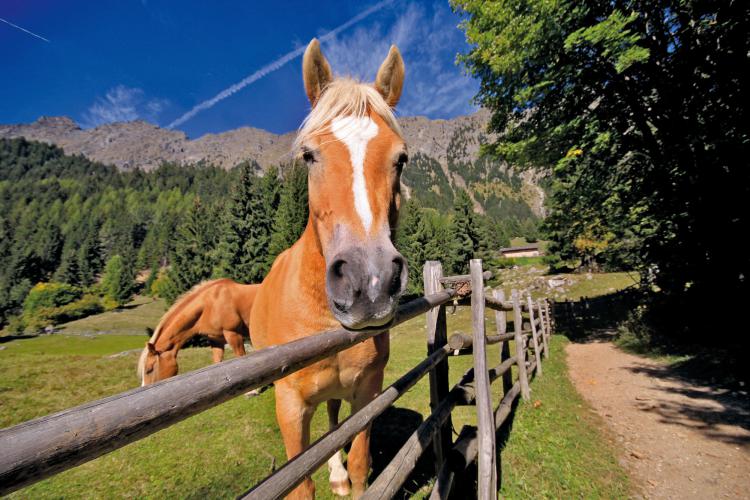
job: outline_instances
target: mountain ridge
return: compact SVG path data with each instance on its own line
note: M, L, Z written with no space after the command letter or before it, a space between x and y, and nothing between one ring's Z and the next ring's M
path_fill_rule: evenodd
M42 116L33 123L0 125L0 138L20 137L56 145L69 154L80 154L91 160L113 165L122 170L140 169L151 170L166 162L182 165L206 163L229 169L244 161L254 161L265 171L271 166L287 163L292 160L291 146L296 132L277 134L249 126L218 133L208 133L192 140L182 131L166 129L142 120L106 124L85 130L67 116ZM409 196L415 193L418 198L432 198L438 205L450 205L455 189L467 187L478 213L499 213L495 206L507 202L520 202L528 206L531 213L538 217L543 216L543 194L534 175L515 173L502 162L480 158L480 146L492 137L485 130L491 113L481 108L475 113L448 119L432 119L422 116L399 117L399 122L412 159L412 171L404 176L405 193Z

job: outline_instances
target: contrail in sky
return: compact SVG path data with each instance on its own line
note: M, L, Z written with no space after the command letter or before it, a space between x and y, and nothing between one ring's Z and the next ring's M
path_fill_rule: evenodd
M33 36L42 40L48 43L51 41L39 35L12 23L6 19L0 18L0 22L1 21L7 24L12 27L22 31Z
M202 102L195 106L190 110L169 124L167 128L171 129L184 123L189 120L202 111L210 108L219 102L229 97L249 85L282 67L292 60L304 53L306 47L302 46L280 57L274 61L264 66L242 80L222 91L212 98ZM362 12L341 25L318 38L321 43L326 41L334 37L339 33L393 2L393 0L383 0Z

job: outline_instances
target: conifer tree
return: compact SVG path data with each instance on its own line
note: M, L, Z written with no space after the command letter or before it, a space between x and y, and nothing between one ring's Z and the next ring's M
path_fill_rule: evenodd
M98 234L99 225L93 221L87 228L87 236L83 240L77 250L77 265L80 285L89 286L95 282L98 274L102 269L103 265L102 250Z
M120 307L124 305L131 299L135 289L135 270L130 259L126 259L119 255L113 255L107 262L105 268L101 285L105 300L108 305L115 307Z
M425 245L430 239L430 228L424 216L420 205L416 199L410 199L402 207L399 219L399 224L395 246L407 261L408 277L407 293L420 294L423 289L423 280L422 271L425 260Z
M219 264L216 274L230 278L243 283L260 283L270 267L268 256L274 218L279 202L279 190L278 169L272 168L261 178L254 176L255 164L245 163L240 166L240 174L225 213Z
M63 250L61 262L53 277L54 281L77 286L81 284L80 279L80 271L78 265L78 260L77 249L73 248L69 245L66 245Z
M178 296L200 282L210 278L216 262L216 247L219 240L219 224L215 211L201 203L200 199L196 198L193 206L177 229L171 261L171 267L168 275L169 285L165 298L172 303Z
M307 169L301 165L294 163L288 171L282 184L278 209L273 224L273 231L270 242L268 260L269 267L278 255L297 241L306 227L309 215L307 177Z
M469 266L469 262L476 254L478 248L479 238L475 224L475 216L472 201L467 192L462 189L458 189L454 200L453 215L453 219L451 231L452 236L454 264L454 271L460 273L468 273Z

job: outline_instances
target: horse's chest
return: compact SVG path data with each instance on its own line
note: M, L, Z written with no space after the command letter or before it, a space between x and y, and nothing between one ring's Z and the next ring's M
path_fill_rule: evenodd
M345 387L349 387L356 386L361 380L364 377L375 371L382 371L388 359L388 335L384 334L364 342L338 354L337 361L340 383Z
M299 372L298 387L306 400L316 403L333 398L351 400L362 385L368 385L374 379L380 380L383 371L388 358L389 341L387 333L356 345L331 357L325 359Z

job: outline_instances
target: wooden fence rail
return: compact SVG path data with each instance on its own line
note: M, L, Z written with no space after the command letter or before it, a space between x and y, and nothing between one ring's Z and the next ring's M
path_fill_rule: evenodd
M391 498L401 487L426 449L434 448L436 481L431 498L447 498L456 485L453 478L471 462L479 460L478 499L493 499L497 497L495 437L519 396L528 401L530 396L529 377L535 373L541 375L543 358L549 356L549 343L554 323L547 300L533 301L528 293L523 300L519 291L513 289L509 301L500 289L485 297L485 282L492 274L483 271L481 260L472 260L469 275L444 277L440 262L426 262L424 270L425 296L399 306L393 323L383 327L358 331L334 330L259 351L143 387L0 430L0 495L6 494L114 450L246 392L272 382L424 313L427 320L427 357L360 410L244 494L240 498L265 499L283 497L347 443L423 377L429 373L431 412L364 494L366 498ZM472 305L472 335L456 333L448 339L446 304ZM455 406L469 404L477 406L477 427L466 426L453 443L451 413ZM448 379L448 361L451 355L472 354L474 366L450 389ZM494 310L497 334L486 334L484 308ZM493 410L491 383L502 377L502 400ZM487 346L500 344L499 360L487 352ZM511 366L518 365L518 380L513 382ZM515 342L515 354L511 357L509 341ZM532 362L527 362L527 349L532 349Z

